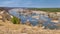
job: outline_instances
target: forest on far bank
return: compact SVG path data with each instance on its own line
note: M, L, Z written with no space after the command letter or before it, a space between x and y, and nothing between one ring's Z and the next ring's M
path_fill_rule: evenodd
M60 8L30 8L28 9L35 10L45 11L50 12L60 12Z
M20 7L0 7L0 10L4 10L8 11L8 10L17 8L17 9L21 8L26 9L35 10L40 11L38 10L42 11L51 12L60 12L60 8L32 8Z

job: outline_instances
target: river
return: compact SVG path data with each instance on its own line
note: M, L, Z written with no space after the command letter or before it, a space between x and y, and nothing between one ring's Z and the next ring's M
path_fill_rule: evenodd
M49 17L46 17L47 15L44 16L44 15L39 15L39 19L36 19L36 18L32 18L32 16L36 16L36 14L33 14L29 16L21 15L20 13L17 13L18 12L13 10L13 11L9 11L9 13L17 17L20 18L22 23L26 23L27 20L29 20L29 22L34 26L38 25L38 23L39 21L44 21L43 26L50 28L51 29L57 28L57 26L53 24L56 24L56 23L51 22L51 19ZM49 24L50 24L50 25ZM49 25L49 26L48 25Z

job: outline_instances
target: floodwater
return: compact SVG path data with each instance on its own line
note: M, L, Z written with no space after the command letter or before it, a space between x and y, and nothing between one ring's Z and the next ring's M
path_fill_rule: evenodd
M39 21L44 21L43 26L47 27L51 29L58 28L56 25L53 24L57 24L50 21L52 20L48 17L46 16L48 15L39 15L39 19L33 18L32 17L32 16L36 16L38 14L33 14L29 16L22 15L19 13L16 12L18 11L9 11L9 13L19 18L20 18L22 23L26 23L26 22L28 19L30 23L34 26L38 25ZM48 27L48 25L49 25L49 26Z

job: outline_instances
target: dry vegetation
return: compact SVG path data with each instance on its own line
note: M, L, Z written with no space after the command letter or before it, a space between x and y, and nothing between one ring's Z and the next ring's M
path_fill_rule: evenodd
M3 22L0 20L0 34L60 34L60 30L52 30L46 29L42 29L42 27L34 26L36 27L30 26L19 24L13 24L9 21Z

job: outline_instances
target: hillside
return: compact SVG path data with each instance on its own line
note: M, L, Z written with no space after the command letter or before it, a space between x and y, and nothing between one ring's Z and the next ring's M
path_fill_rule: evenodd
M36 27L30 26L19 24L13 24L9 21L4 22L0 20L0 34L60 34L60 30L52 30L46 29L42 29L42 27L39 27L35 26Z
M5 22L4 23L1 19L0 21L0 34L60 34L60 30L54 30L56 29L52 30L48 29L43 29L43 27L33 26L31 26L24 24L25 25L21 24L14 24L10 21L5 20L7 21ZM2 18L1 16L0 18Z

